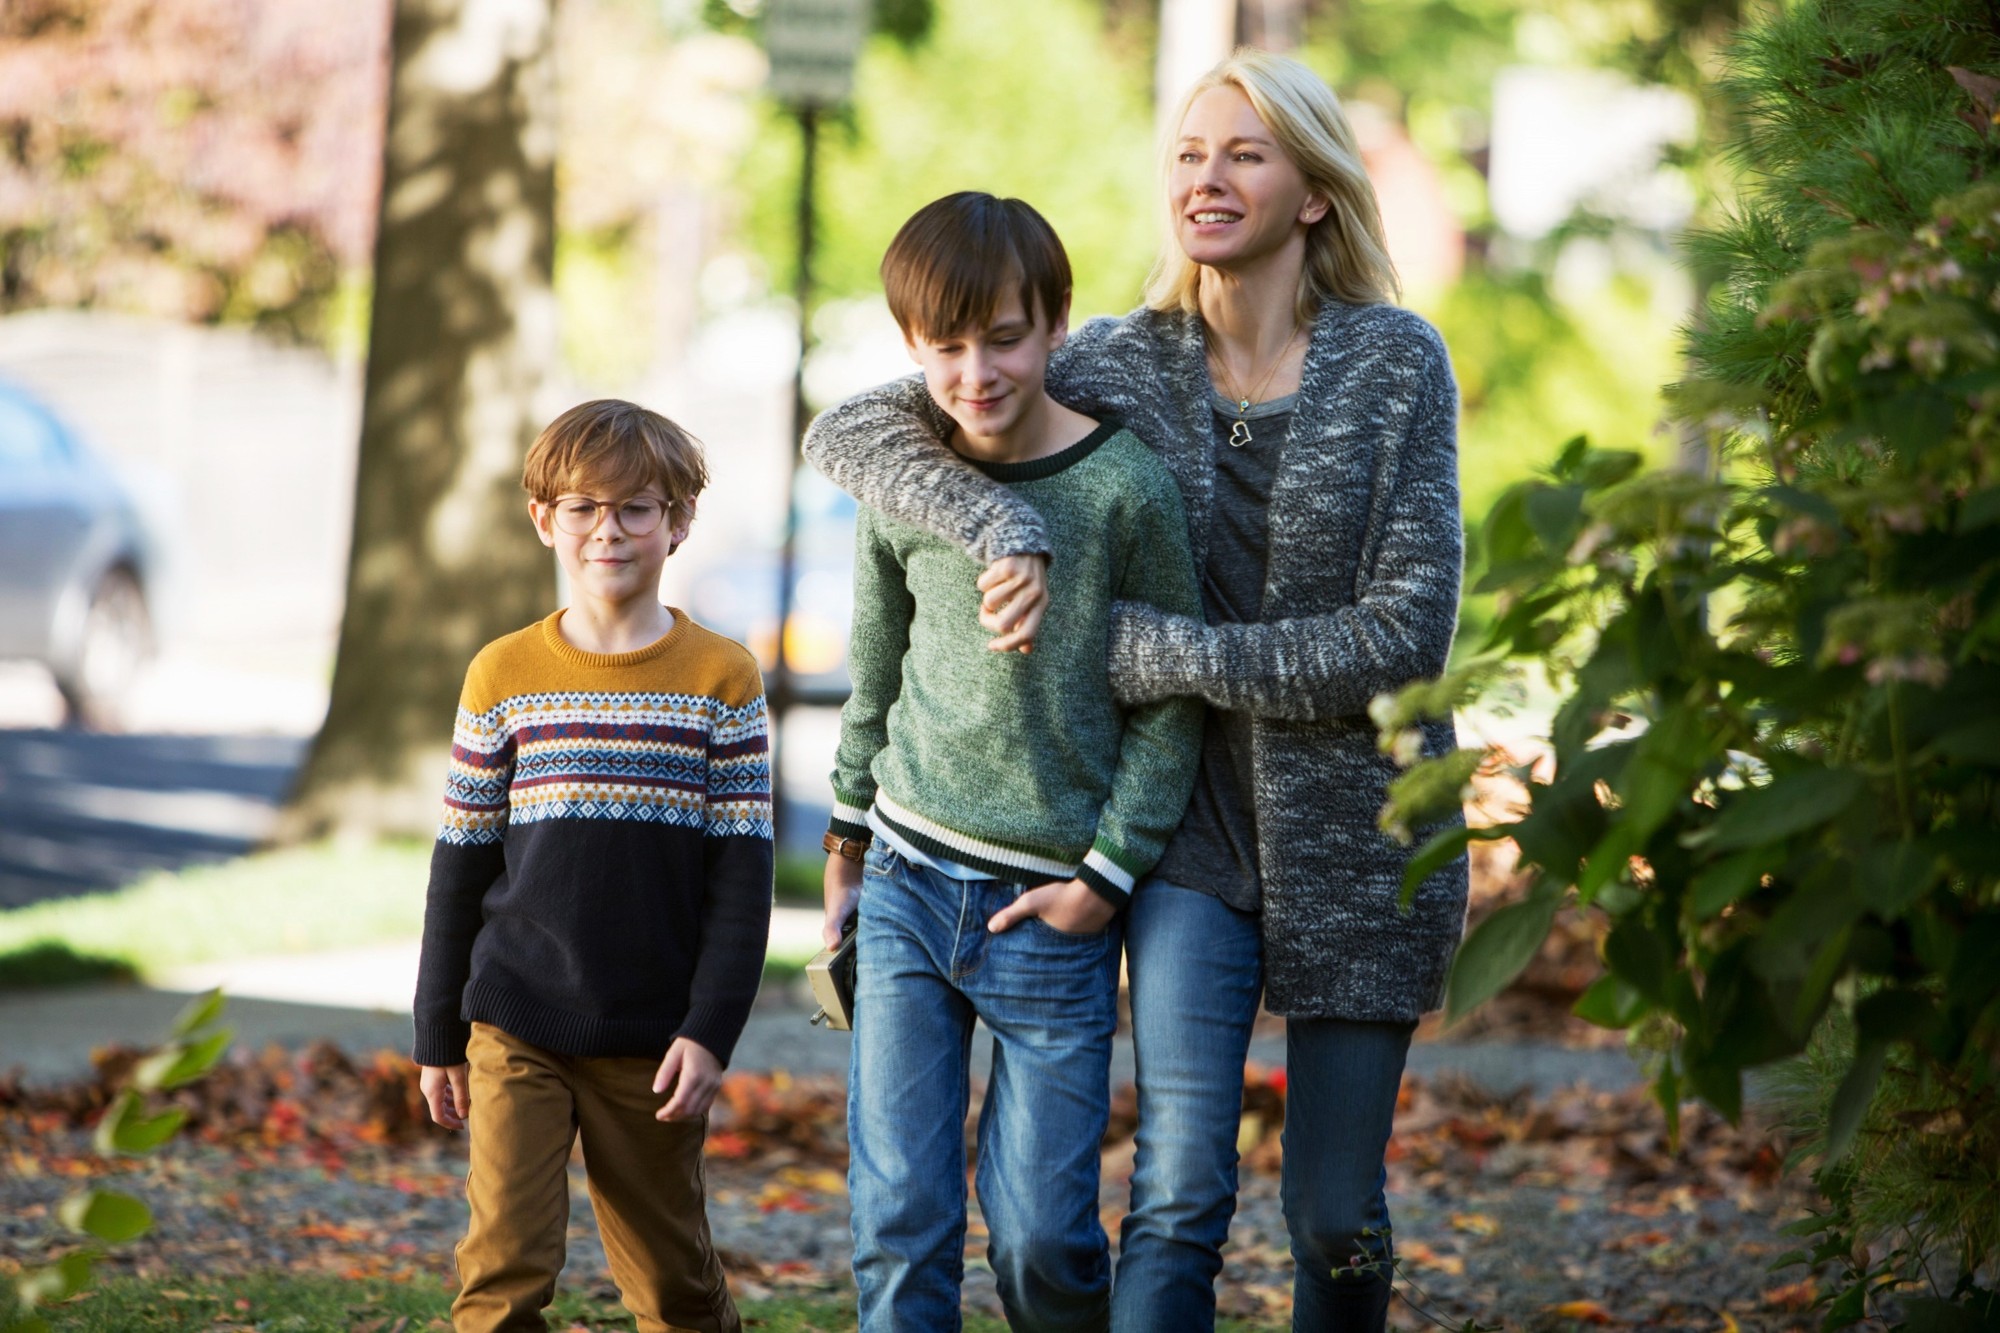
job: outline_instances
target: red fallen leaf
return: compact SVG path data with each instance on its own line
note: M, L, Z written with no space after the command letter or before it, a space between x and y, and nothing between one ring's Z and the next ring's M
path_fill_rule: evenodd
M1626 1252L1637 1249L1646 1249L1670 1242L1671 1238L1667 1233L1657 1230L1649 1230L1623 1236L1610 1238L1603 1242L1602 1246L1605 1250L1615 1252Z
M330 1223L313 1223L297 1228L293 1233L299 1237L328 1239L346 1243L360 1242L373 1239L373 1233L361 1226Z
M1809 1308L1818 1297L1816 1282L1810 1277L1774 1288L1764 1292L1760 1298L1765 1305L1791 1311L1799 1311Z
M706 1142L704 1150L706 1154L733 1160L749 1157L755 1146L743 1135L734 1131L723 1130L711 1133Z
M1550 1312L1558 1316L1591 1324L1602 1325L1618 1322L1616 1316L1595 1301L1577 1300L1550 1307Z
M757 1201L757 1206L761 1212L783 1211L796 1213L817 1211L819 1206L807 1199L797 1191L774 1186L764 1192Z

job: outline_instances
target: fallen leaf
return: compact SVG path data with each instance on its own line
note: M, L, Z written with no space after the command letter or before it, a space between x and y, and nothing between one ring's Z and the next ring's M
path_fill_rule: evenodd
M1399 1262L1408 1262L1430 1270L1454 1276L1463 1275L1465 1268L1464 1260L1459 1256L1441 1253L1420 1241L1408 1241L1396 1245L1396 1256Z
M1499 1225L1491 1216L1480 1213L1463 1212L1451 1214L1449 1221L1452 1227L1456 1230L1488 1238L1498 1233Z
M1600 1325L1618 1322L1614 1315L1596 1302L1588 1300L1577 1300L1550 1307L1550 1312L1560 1317Z
M1762 1295L1761 1300L1765 1305L1792 1311L1799 1311L1809 1308L1817 1298L1817 1289L1815 1280L1809 1277L1799 1281L1767 1290Z

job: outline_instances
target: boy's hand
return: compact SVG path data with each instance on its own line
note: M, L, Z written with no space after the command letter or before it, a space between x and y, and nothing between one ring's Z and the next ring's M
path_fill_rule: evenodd
M863 864L834 853L829 853L823 877L823 888L825 915L822 931L823 946L830 949L838 947L846 924L857 906L863 877Z
M421 1066L420 1088L434 1122L445 1128L455 1130L464 1128L469 1110L468 1063L445 1067Z
M722 1074L720 1063L714 1055L698 1042L685 1037L674 1040L660 1066L653 1083L654 1093L666 1093L671 1086L673 1093L669 1100L655 1115L661 1121L698 1118L706 1113L720 1085Z
M1048 602L1047 575L1049 559L1046 555L1005 556L990 563L976 582L983 595L979 624L997 635L987 646L994 652L1031 652Z
M1025 890L1014 901L989 919L988 930L995 933L1003 932L1027 917L1038 917L1046 924L1063 933L1085 935L1103 931L1116 913L1116 907L1079 879L1065 882L1050 883Z

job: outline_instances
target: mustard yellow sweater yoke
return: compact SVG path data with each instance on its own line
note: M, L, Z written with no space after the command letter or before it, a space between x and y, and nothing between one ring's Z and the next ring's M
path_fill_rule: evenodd
M674 610L675 627L661 641L627 654L594 654L566 642L559 631L561 612L486 646L468 669L458 713L442 817L433 855L415 1010L415 1059L426 1066L461 1063L473 1021L486 1021L532 1044L576 1056L662 1055L677 1036L697 1040L726 1064L757 992L769 926L773 866L766 708L757 664L745 649Z

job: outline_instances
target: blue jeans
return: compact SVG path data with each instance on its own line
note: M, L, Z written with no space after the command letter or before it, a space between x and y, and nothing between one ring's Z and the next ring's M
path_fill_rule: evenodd
M1119 1333L1211 1329L1215 1318L1214 1284L1235 1206L1243 1066L1262 986L1260 922L1210 895L1155 879L1139 885L1127 919L1127 959L1139 1101L1131 1208L1122 1228L1112 1322ZM1302 1333L1382 1329L1386 1316L1390 1251L1384 1159L1412 1026L1294 1018L1286 1024L1288 1077L1282 1196L1296 1266L1294 1329Z
M1401 1077L1415 1024L1296 1018L1287 1021L1287 1087L1281 1194L1295 1263L1293 1327L1296 1333L1374 1333L1384 1328L1390 1299L1393 1253L1385 1191L1385 1159Z
M1113 1327L1121 1333L1160 1333L1213 1328L1216 1283L1238 1190L1237 1151L1245 1058L1262 989L1262 949L1258 916L1237 911L1212 895L1151 878L1136 889L1126 924L1127 967L1139 1111L1129 1213L1123 1222L1113 1301Z
M1068 935L1032 918L997 936L985 929L988 918L1019 895L1020 886L988 880L958 881L910 863L879 842L869 853L859 910L855 1021L849 1089L850 1189L860 1324L863 1333L945 1333L959 1328L965 1228L965 1120L969 1097L969 1046L976 1016L994 1035L993 1069L978 1125L977 1191L990 1236L988 1254L1011 1327L1032 1330L1101 1330L1107 1324L1110 1280L1108 1242L1098 1217L1099 1154L1108 1119L1109 1061L1115 1023L1120 926L1088 936Z

